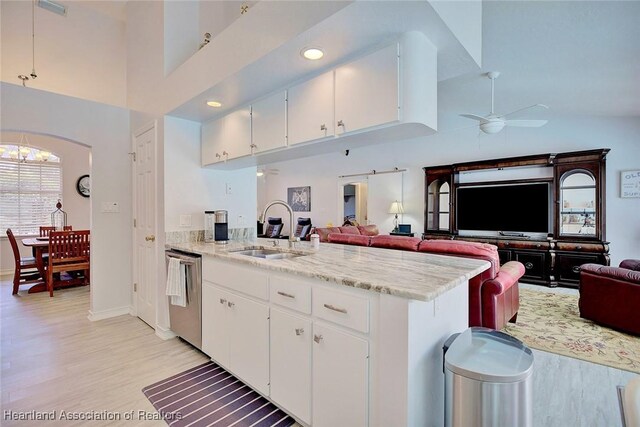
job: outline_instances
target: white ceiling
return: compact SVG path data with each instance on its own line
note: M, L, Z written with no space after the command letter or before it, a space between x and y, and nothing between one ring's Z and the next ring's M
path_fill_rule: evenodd
M497 70L503 72L496 82L496 111L503 114L531 104L542 103L550 106L550 110L532 111L526 115L532 118L551 118L563 115L640 116L640 1L587 1L583 2L527 1L504 2L500 1L484 1L483 6L483 71ZM439 83L439 98L440 130L474 124L471 120L456 117L460 113L487 114L490 109L490 81L480 73L475 72Z
M424 1L357 1L345 7L309 30L290 40L282 46L206 91L170 112L170 115L196 121L205 121L281 88L330 68L382 43L388 43L409 31L422 31L438 49L438 78L443 79L479 69L477 64L445 25L430 5ZM305 46L318 46L324 49L325 57L319 61L309 61L301 58L300 51ZM205 106L208 99L220 100L224 108L215 109Z

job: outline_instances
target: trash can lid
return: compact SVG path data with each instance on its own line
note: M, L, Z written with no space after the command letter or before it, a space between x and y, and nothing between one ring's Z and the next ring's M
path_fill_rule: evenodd
M504 333L483 327L472 327L460 334L453 342L445 354L445 367L456 374L472 379L480 381L508 383L520 381L528 377L532 371L533 361L533 355L530 349L520 341Z

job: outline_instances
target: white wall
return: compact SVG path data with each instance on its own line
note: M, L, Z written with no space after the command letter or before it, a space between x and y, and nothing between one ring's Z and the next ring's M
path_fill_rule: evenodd
M49 135L81 143L91 147L91 173L92 177L91 204L92 261L90 311L95 317L121 312L128 313L131 300L131 260L132 246L131 231L132 221L131 160L128 154L130 150L129 114L128 110L14 85L1 83L2 130L17 130ZM102 213L99 208L102 202L119 202L120 213Z
M76 191L76 183L78 178L85 174L90 174L90 149L84 146L48 136L30 134L28 139L31 146L52 152L61 158L62 174L62 197L63 209L67 214L68 224L73 226L75 230L90 229L90 199L82 196ZM13 273L14 265L13 254L6 235L0 236L0 272L5 273ZM10 143L19 141L21 134L13 132L2 132L0 136L2 143ZM22 256L31 256L31 248L26 247L17 242ZM51 206L51 213L55 210L55 206Z
M67 7L67 16L63 17L38 7L35 8L35 66L38 77L27 82L28 87L45 90L52 92L118 106L126 106L126 65L125 26L124 22L83 6L81 2L63 2ZM1 24L1 60L2 64L1 79L5 82L20 84L19 74L29 75L32 70L32 48L31 37L32 1L2 1L0 6Z
M424 198L424 174L422 167L478 160L542 153L562 152L601 148L611 148L607 161L607 238L611 243L612 264L617 264L621 259L638 257L638 242L640 238L640 223L637 219L637 214L640 210L640 199L623 199L619 197L620 171L640 168L640 122L635 118L582 117L556 117L540 129L508 128L493 136L485 135L478 137L478 129L470 128L449 132L445 130L433 136L407 141L395 142L352 150L347 158L342 152L298 160L268 165L279 170L279 175L267 176L266 183L261 190L261 200L285 197L287 187L305 185L311 185L312 217L314 224L321 225L338 217L338 175L357 173L373 169L382 170L396 167L408 169L402 183L402 194L405 214L400 217L401 222L412 224L412 231L423 232ZM483 208L511 208L503 205L494 207L488 206ZM369 211L370 218L375 218L376 213ZM382 225L381 232L385 232L387 225ZM385 212L377 212L383 217Z
M164 2L164 67L165 75L169 74L195 53L198 51L199 45L204 39L204 34L199 32L198 24L199 22L199 2L190 0L191 1L182 0L184 1L170 1ZM210 2L215 4L218 2Z
M256 168L252 167L233 171L222 171L200 167L200 124L186 120L165 116L164 145L165 231L200 230L204 228L204 210L224 209L229 211L229 224L230 228L243 227L255 227L256 219ZM191 227L181 227L179 224L180 215L191 215ZM231 194L226 193L228 183L231 189Z

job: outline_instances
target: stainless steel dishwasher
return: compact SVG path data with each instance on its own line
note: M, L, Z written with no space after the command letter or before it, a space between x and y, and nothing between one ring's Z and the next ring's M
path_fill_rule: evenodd
M170 329L177 335L197 348L201 350L202 338L202 329L201 325L202 313L202 264L200 255L172 249L165 252L166 263L167 269L170 258L176 258L180 260L181 266L185 268L186 291L186 307L174 306L169 300Z

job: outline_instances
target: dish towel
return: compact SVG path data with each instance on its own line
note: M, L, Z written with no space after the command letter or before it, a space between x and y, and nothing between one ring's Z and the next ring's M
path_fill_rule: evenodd
M170 300L171 304L177 306L186 307L186 278L185 269L178 258L169 258L169 263L167 276L166 295L171 297Z

